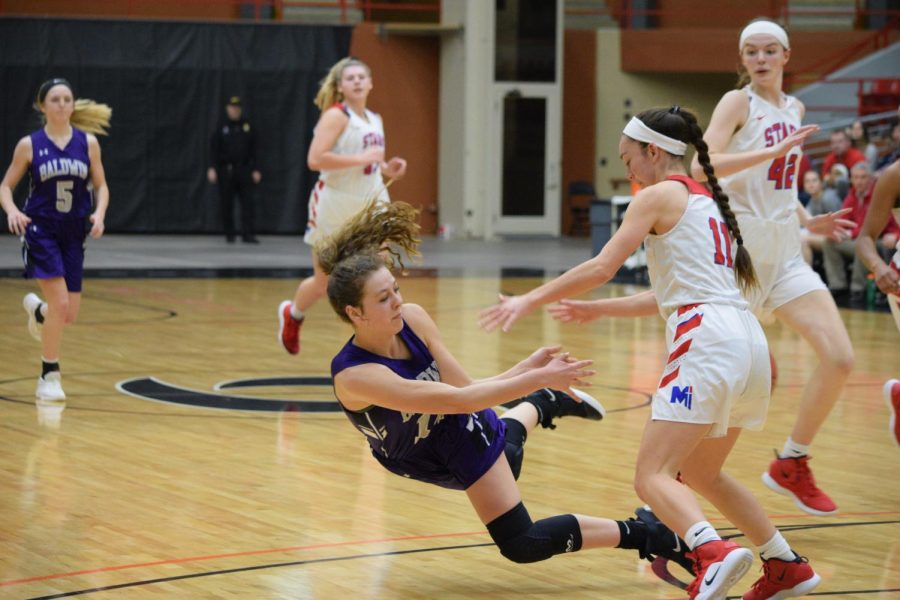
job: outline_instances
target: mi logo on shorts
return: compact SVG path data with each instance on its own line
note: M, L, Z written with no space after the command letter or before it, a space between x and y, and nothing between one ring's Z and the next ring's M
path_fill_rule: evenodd
M691 408L693 391L691 385L680 388L677 385L672 387L670 403L674 404L677 403L683 404L689 411Z

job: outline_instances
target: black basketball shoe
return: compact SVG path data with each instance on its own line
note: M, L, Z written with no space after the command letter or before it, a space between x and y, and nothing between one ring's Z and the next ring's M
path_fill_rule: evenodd
M512 408L522 402L529 402L537 409L541 427L555 429L554 419L569 416L573 416L593 420L601 420L605 415L605 410L598 400L580 390L573 389L580 402L562 391L545 388L527 396L502 405L508 408Z
M686 556L689 550L685 542L657 518L653 512L647 507L637 508L635 513L639 521L647 526L647 541L644 549L639 550L640 557L652 562L658 556L665 558L682 566L691 576L695 576L693 569L693 561Z

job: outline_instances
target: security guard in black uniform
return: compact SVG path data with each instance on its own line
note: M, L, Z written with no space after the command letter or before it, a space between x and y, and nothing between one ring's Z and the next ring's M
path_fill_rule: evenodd
M231 96L226 106L227 116L211 136L211 157L213 166L208 169L207 178L213 185L218 182L226 239L230 243L235 241L234 206L234 195L238 195L240 199L242 238L245 243L259 243L255 236L254 225L254 187L261 181L261 173L256 167L257 142L255 132L248 120L242 117L241 99L237 96Z

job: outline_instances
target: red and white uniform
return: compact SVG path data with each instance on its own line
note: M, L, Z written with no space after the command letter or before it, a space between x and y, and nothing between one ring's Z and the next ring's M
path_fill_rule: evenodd
M370 165L334 170L321 171L317 182L310 196L308 208L309 217L304 241L311 246L320 238L334 233L348 220L363 209L369 201L377 198L379 202L389 202L390 198L384 184L379 164L375 163ZM385 143L382 119L379 115L367 109L363 118L341 103L337 106L350 118L331 151L338 154L359 154L373 146L384 147Z
M762 319L767 318L775 309L796 298L812 291L827 289L821 279L803 259L800 248L800 228L796 214L797 194L797 177L802 151L797 146L782 157L761 163L734 174L718 179L737 218L745 246L750 253L761 285L747 298L753 311ZM774 146L801 126L801 106L793 96L782 95L780 108L756 95L748 85L742 91L747 94L749 102L748 114L744 126L733 135L724 153L740 153Z
M750 311L737 286L733 265L733 244L721 213L706 187L687 177L673 176L668 179L682 182L690 192L686 210L676 225L663 235L648 235L644 242L650 279L661 312L667 323L667 345L669 357L658 387L652 398L652 419L657 420L711 424L710 436L723 436L729 427L760 429L764 423L770 395L770 364L766 339L758 320Z

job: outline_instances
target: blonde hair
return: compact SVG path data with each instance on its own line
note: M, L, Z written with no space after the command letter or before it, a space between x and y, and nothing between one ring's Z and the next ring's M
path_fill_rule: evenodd
M327 294L332 307L341 319L350 322L345 310L347 306L359 307L362 303L363 289L370 275L383 267L392 268L396 265L404 269L401 252L410 257L419 256L418 245L421 241L418 237L420 227L416 222L419 211L411 205L400 201L384 204L373 200L333 235L325 238L316 243L314 250L322 270L329 276Z
M96 102L89 99L76 99L74 110L70 121L72 125L85 132L97 135L108 135L107 129L110 127L110 121L112 114L112 109L108 105Z
M314 100L315 105L323 112L332 106L341 99L341 95L339 87L343 71L350 66L362 66L371 77L371 70L365 63L358 59L353 57L347 57L342 59L332 66L328 73L320 82L320 88Z
M108 105L99 103L89 99L77 99L74 103L73 113L70 118L71 125L85 132L98 135L108 135L107 130L110 126L110 121L112 114L112 109ZM41 115L41 123L46 124L46 115L40 110L50 89L58 85L65 85L75 98L75 90L66 79L56 78L44 82L40 87L33 106Z

